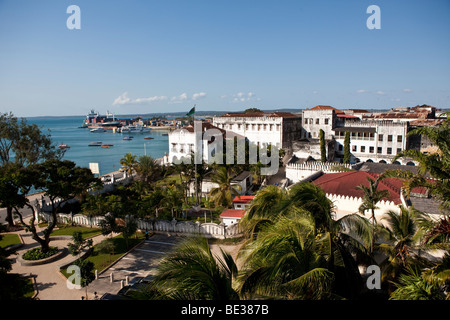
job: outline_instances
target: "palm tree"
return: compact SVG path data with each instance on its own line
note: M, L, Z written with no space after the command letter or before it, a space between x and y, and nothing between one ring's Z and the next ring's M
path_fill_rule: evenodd
M127 153L120 159L120 163L124 168L128 175L132 175L135 171L137 167L138 162L136 160L136 155L132 155L131 153Z
M363 184L356 187L356 189L363 191L362 203L359 207L359 213L364 215L366 211L370 211L371 215L372 225L372 234L370 246L370 252L373 253L374 244L375 240L375 227L377 223L375 215L375 210L378 209L377 204L379 202L384 198L390 195L387 190L379 190L378 185L381 180L380 178L374 180L368 177L367 179L369 183L368 187Z
M232 184L232 178L230 170L225 166L219 166L214 174L211 179L212 182L218 184L218 186L211 189L210 194L211 200L218 206L231 207L233 197L239 195L240 186L236 184Z
M381 263L382 271L382 282L396 281L400 275L405 272L408 266L413 265L419 266L426 265L426 261L420 255L422 250L426 249L422 244L423 231L419 223L423 216L422 212L412 209L407 209L402 207L399 213L394 211L388 211L383 219L386 220L386 226L380 226L380 233L387 242L376 245L377 251L388 257ZM392 285L389 285L389 290L393 291Z
M160 175L161 171L161 167L153 157L146 155L144 155L139 157L137 163L135 167L135 169L137 173L144 182L148 184L152 182Z
M162 261L158 266L156 275L154 280L161 297L172 299L191 300L238 300L239 296L233 288L233 280L237 274L237 268L232 256L222 250L220 257L212 253L206 238L199 237L183 241L167 256Z
M332 285L334 281L334 274L327 269L329 253L329 247L326 239L317 235L314 221L311 216L302 215L287 217L281 217L273 224L267 226L264 230L260 232L255 240L245 245L239 252L239 256L243 258L243 268L240 273L238 287L241 296L248 298L258 298L265 297L287 299L317 299L330 298L332 291Z
M287 198L286 192L278 186L270 185L256 192L255 197L246 212L240 223L248 235L252 236L258 230L261 225L275 221L280 213L281 205Z
M397 154L392 161L395 161L400 158L404 157L413 159L419 163L419 173L416 181L421 183L421 185L427 188L442 200L442 207L450 210L450 113L447 113L447 118L439 127L432 127L430 126L417 128L409 132L407 136L418 135L424 135L439 149L433 153L427 153L412 149L405 150ZM427 171L436 180L431 183L431 182L423 177Z
M389 299L392 300L445 300L450 295L443 290L442 282L435 278L424 277L424 273L418 268L410 266L405 274L400 275L398 283L395 284L396 288L392 293Z
M291 188L287 194L277 187L267 187L258 192L242 222L247 229L252 231L250 239L243 246L251 246L253 242L258 242L259 233L276 224L281 219L292 217L305 219L305 217L314 223L314 231L320 239L324 239L322 244L327 243L329 257L327 267L335 276L337 293L347 297L353 297L361 290L362 280L354 256L366 263L371 261L364 246L370 241L370 224L367 219L357 214L348 215L336 220L332 219L333 205L321 188L310 183L299 183ZM256 225L259 230L255 233Z

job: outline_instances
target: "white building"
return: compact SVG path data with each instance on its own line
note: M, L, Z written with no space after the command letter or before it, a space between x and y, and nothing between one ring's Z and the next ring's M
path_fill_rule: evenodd
M202 159L206 162L208 162L217 155L221 154L223 150L225 131L218 128L207 122L197 123L198 127L194 126L189 126L175 130L169 133L169 154L168 158L170 163L180 163L182 158L190 158L193 153L197 150L202 153Z
M301 115L287 112L252 112L250 113L230 113L217 117L213 117L213 124L218 127L229 132L233 132L247 138L250 142L260 146L265 146L272 145L278 148L290 148L292 141L300 138L301 130Z

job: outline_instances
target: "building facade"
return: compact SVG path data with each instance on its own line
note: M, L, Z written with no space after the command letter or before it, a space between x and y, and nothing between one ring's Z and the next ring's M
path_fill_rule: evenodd
M271 113L265 112L252 112L250 113L230 113L217 117L212 118L214 126L227 131L233 132L247 138L250 142L262 147L272 145L278 148L290 148L292 141L300 138L301 134L301 115L285 112L275 112Z

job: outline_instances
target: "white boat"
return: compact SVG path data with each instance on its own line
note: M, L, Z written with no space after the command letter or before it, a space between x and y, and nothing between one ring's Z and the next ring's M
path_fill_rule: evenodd
M100 141L95 141L97 142L92 142L87 146L93 146L97 147L97 146L101 147L102 146L102 142Z
M97 128L90 130L90 132L97 133L102 132L106 132L106 129L100 128Z
M145 133L150 132L151 129L150 128L139 125L129 125L121 128L121 133Z

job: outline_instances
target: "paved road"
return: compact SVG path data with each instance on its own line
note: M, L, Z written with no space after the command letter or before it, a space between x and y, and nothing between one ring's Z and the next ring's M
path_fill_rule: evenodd
M175 244L180 241L180 238L165 236L167 235L153 235L150 239L145 241L137 247L132 250L114 265L105 271L95 280L88 286L88 291L92 297L95 291L100 298L105 293L116 294L121 288L121 280L125 281L127 275L130 282L136 277L145 277L154 274L156 266L166 253L173 249ZM110 281L110 273L113 273L113 282Z

